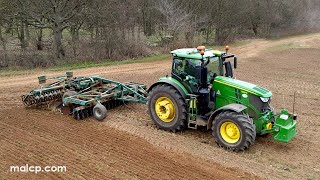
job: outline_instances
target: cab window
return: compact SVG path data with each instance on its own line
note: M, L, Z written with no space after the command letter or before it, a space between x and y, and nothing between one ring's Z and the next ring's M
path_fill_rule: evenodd
M211 79L214 74L219 75L220 75L219 68L219 57L210 57L210 62L207 66L208 70L208 77L209 75L208 79L209 81L209 77L211 77Z
M172 70L174 73L175 74L179 76L184 72L184 67L185 65L184 60L177 58L176 57L173 61L173 65Z

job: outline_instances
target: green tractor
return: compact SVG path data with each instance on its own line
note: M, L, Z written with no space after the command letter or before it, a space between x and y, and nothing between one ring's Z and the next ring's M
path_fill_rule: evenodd
M207 49L203 45L196 48L187 48L170 51L173 57L171 77L163 77L149 88L148 103L147 101L150 116L157 127L164 130L176 132L188 128L197 129L200 125L212 130L212 135L219 146L235 151L241 151L246 149L253 144L257 135L263 135L271 133L276 141L285 142L289 142L296 134L296 122L297 116L283 109L277 114L270 104L272 97L272 93L268 90L259 86L246 82L238 80L233 77L233 69L237 69L237 57L233 54L228 53L228 46L225 52ZM233 60L233 67L231 61L229 60Z

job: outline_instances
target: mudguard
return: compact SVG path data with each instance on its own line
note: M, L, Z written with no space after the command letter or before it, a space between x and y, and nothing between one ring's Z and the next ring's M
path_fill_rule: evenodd
M212 126L212 122L217 115L223 111L229 110L230 111L239 112L237 113L241 112L247 108L247 107L241 104L240 104L232 103L234 104L229 104L218 109L213 112L210 116L208 122L207 127L208 131L211 127Z
M172 86L181 94L184 99L186 99L187 95L188 94L189 94L185 87L178 81L176 79L169 77L163 77L165 78L160 78L159 81L154 84L150 87L149 88L147 91L149 93L152 89L154 87L160 84L167 84Z

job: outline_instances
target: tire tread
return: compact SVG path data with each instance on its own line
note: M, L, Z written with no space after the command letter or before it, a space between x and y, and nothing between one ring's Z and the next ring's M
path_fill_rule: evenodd
M151 118L154 123L156 124L157 128L164 130L169 131L175 132L184 130L187 126L187 115L186 104L184 99L182 96L173 86L164 84L162 84L155 86L150 92L148 98L148 106L149 106L148 110ZM151 99L157 92L164 92L169 94L174 98L176 102L178 107L174 107L177 108L182 108L179 120L172 126L168 128L169 127L164 127L158 124L154 118L152 117L151 108Z
M214 136L216 142L219 146L229 150L239 152L237 151L242 151L249 148L254 143L256 135L256 129L254 124L251 118L247 118L247 116L241 113L237 113L232 111L224 111L217 115L212 123L212 130L213 138ZM239 146L233 147L228 146L226 143L222 142L216 134L217 133L219 132L219 126L218 128L219 121L223 119L227 119L228 118L237 120L239 124L241 124L244 129L245 132L242 132L242 134L245 134L245 138L244 143L240 143Z

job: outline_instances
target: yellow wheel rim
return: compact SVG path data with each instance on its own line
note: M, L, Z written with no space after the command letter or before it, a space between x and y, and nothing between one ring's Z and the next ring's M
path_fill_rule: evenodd
M164 122L170 122L174 119L175 115L175 108L173 103L169 98L165 97L159 97L156 102L155 105L155 109L156 113L160 120L162 120Z
M220 133L222 137L227 143L231 143L233 144L239 141L241 134L241 133L238 127L235 123L231 122L225 122L221 125L220 129Z

